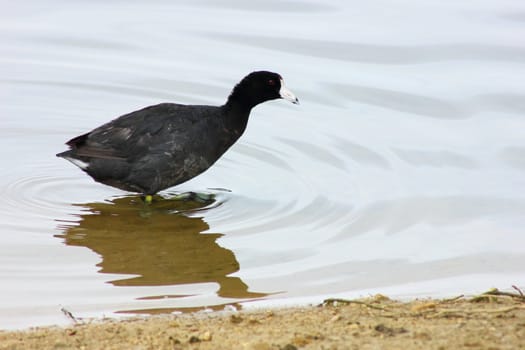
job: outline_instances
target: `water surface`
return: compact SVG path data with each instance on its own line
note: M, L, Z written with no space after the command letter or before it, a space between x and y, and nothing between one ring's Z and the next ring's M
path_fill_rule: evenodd
M64 306L77 317L217 309L320 301L325 296L355 297L381 292L397 297L438 296L478 292L493 286L504 288L525 282L525 118L525 6L515 1L456 3L404 1L390 2L203 1L130 3L121 1L76 3L59 1L6 3L0 20L0 189L3 197L0 203L0 329L69 322L59 310ZM201 104L222 104L235 83L250 71L261 69L278 71L301 101L300 107L276 100L254 108L246 134L215 166L197 178L164 193L167 198L188 191L209 194L209 200L166 201L145 208L137 196L95 183L72 165L53 156L66 148L62 143L113 118L147 105L168 101Z

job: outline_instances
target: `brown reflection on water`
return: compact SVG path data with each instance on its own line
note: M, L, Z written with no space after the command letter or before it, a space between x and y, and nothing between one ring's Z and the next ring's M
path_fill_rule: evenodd
M239 264L232 251L218 245L216 241L223 234L215 233L202 233L210 228L196 210L212 206L216 200L212 199L205 203L191 200L166 200L155 202L150 206L145 206L139 197L121 197L105 203L80 204L85 210L78 222L67 223L63 227L65 233L55 236L63 239L66 245L86 247L102 256L102 262L98 264L101 273L122 274L135 275L132 277L109 282L116 286L152 286L205 283L214 282L219 284L218 296L228 298L260 298L268 294L250 292L247 285L239 278L227 276L239 270ZM167 296L145 296L144 298L153 299ZM193 213L190 217L180 212ZM185 297L182 295L169 297Z

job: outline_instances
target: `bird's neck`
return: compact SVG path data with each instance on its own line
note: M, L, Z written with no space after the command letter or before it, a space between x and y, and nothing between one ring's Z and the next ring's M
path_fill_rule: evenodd
M256 94L253 94L248 81L245 78L235 86L228 97L227 101L225 105L228 109L236 111L238 113L244 113L249 114L252 108L265 101L261 97Z
M246 127L250 113L253 107L262 102L261 98L250 93L251 90L248 85L250 83L244 79L234 87L229 96L223 108L226 118L227 129L235 130L239 135L243 133Z
M240 136L244 131L247 125L251 109L241 105L227 103L222 107L224 115L224 120L225 126L228 130L233 131Z

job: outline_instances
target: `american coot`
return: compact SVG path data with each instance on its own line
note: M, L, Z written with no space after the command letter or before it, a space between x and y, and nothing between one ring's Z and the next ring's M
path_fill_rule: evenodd
M66 143L71 149L56 155L70 161L91 176L95 181L128 191L142 193L146 202L151 202L152 195L162 190L182 183L202 173L212 165L235 143L245 130L251 109L262 102L274 99L282 98L298 105L298 100L294 94L285 87L283 80L279 74L266 71L251 72L236 85L223 106L187 105L168 103L161 103L119 117L85 134L75 137Z

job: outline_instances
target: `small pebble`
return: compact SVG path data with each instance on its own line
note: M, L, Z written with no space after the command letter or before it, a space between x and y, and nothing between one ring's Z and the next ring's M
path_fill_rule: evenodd
M244 319L240 316L236 315L231 315L230 320L232 323L237 324L242 322L243 320Z
M189 343L197 343L201 341L199 337L195 336L191 336L189 340Z
M332 317L329 321L330 322L334 322L338 321L342 319L342 316L340 315L336 315Z
M435 309L437 306L437 304L433 302L426 302L428 303L418 304L414 305L411 309L412 312L417 312L430 309Z
M212 338L211 332L207 331L205 332L200 336L200 340L205 341L210 341Z

